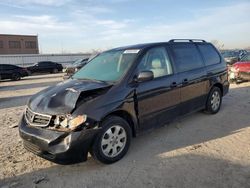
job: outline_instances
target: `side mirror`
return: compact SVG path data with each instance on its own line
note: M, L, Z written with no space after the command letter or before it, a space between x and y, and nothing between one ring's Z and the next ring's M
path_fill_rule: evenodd
M152 80L154 77L153 72L151 71L144 71L140 72L137 76L135 80L137 82L143 82Z

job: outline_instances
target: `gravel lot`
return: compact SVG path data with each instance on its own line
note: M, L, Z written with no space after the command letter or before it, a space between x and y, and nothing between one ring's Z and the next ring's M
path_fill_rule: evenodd
M62 80L62 74L38 76L25 78L20 81L4 81L0 82L0 187L22 187L26 188L33 187L145 187L187 187L196 188L205 187L212 188L230 187L241 188L250 188L250 91L250 83L245 83L238 85L231 84L230 92L223 100L222 109L217 115L210 115L199 112L192 114L181 119L166 126L140 136L132 140L132 144L130 149L126 156L120 161L111 165L104 165L95 161L90 157L88 162L65 166L52 163L40 158L25 150L22 146L22 142L18 134L18 129L16 126L21 116L26 102L31 95L41 90Z

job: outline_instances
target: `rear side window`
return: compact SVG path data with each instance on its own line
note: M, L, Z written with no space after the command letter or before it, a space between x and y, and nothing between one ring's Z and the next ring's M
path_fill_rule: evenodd
M203 62L201 57L197 48L194 44L173 44L172 48L176 66L178 72L182 72L190 70L199 68L203 66Z
M220 57L219 55L212 45L208 44L198 44L198 46L204 58L206 66L207 66L220 63L221 59L220 61Z

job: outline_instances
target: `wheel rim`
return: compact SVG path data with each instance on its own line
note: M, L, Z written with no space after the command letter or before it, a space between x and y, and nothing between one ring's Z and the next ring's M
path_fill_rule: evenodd
M118 125L113 125L115 126L110 127L103 135L101 142L101 148L104 155L108 157L115 157L120 154L123 150L126 144L127 140L127 136L126 132L124 128Z
M216 91L212 94L211 103L212 107L213 111L219 110L218 109L220 105L220 101L221 101L220 95L218 91Z
M14 74L13 77L14 80L18 80L19 78L20 77L16 74Z

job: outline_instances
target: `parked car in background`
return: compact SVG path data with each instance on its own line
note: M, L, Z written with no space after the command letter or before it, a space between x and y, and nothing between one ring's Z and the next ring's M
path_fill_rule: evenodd
M239 62L237 62L230 67L229 68L229 77L230 81L235 81L237 83L244 81L250 81L250 52L243 57L242 58Z
M236 51L232 50L228 50L226 51L222 51L221 54L223 57L225 61L228 65L232 65L233 64L239 60L239 53Z
M79 59L74 62L66 67L64 70L63 68L63 72L67 73L66 74L66 75L64 76L69 77L79 70L80 69L85 65L87 64L88 60L88 58L83 58L85 59Z
M42 61L37 63L32 66L26 68L33 74L34 73L57 73L62 71L63 70L63 66L60 64L55 62L49 61Z
M246 54L247 54L249 53L245 50L239 50L239 55L238 56L240 61Z
M20 80L21 78L29 75L28 70L25 68L20 67L15 65L5 64L0 64L0 80L9 79L13 80L17 81L15 80Z
M238 61L246 54L247 54L247 51L245 50L224 50L222 51L221 52L221 53L225 61L229 66L232 65Z
M19 125L19 132L26 149L46 159L59 163L69 163L87 160L88 151L96 159L107 164L113 163L121 159L128 151L132 137L150 129L166 125L167 123L187 114L204 109L208 113L215 114L219 111L222 103L222 97L228 93L229 85L226 65L220 54L213 45L202 40L186 40L182 39L159 43L142 44L117 48L101 53L90 61L69 79L53 87L48 88L31 97Z

